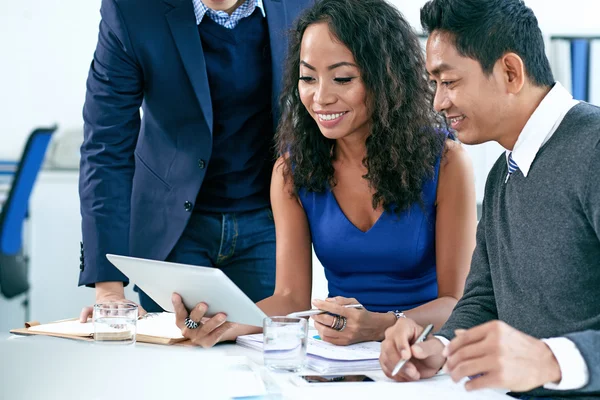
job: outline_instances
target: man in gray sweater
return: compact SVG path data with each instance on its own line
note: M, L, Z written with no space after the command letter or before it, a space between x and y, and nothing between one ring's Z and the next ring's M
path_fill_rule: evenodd
M467 377L466 390L494 387L509 389L517 397L560 397L600 395L600 204L600 108L575 100L553 77L545 54L543 38L533 12L519 0L431 0L421 10L421 24L430 34L427 46L427 67L431 80L436 86L435 109L443 114L464 143L473 144L496 141L506 149L490 172L486 185L482 218L478 226L477 243L464 293L447 322L436 335L419 345L414 342L423 329L410 319L401 319L387 331L380 360L385 374L401 382L430 377L443 368L456 382ZM400 359L410 359L397 375L392 376L394 367Z

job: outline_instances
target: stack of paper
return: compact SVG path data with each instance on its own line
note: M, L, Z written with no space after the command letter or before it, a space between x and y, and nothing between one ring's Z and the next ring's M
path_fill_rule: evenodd
M379 358L381 346L380 342L367 342L346 346L337 346L309 336L307 347L307 355L306 366L320 373L339 373L376 370L380 369ZM241 346L257 350L262 351L263 347L263 334L255 334L237 337L236 343Z

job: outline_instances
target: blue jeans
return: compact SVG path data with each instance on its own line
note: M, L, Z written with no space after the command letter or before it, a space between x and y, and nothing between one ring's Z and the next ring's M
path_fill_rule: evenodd
M166 261L186 264L219 268L253 301L257 302L273 294L275 283L275 231L272 211L269 207L258 210L236 213L216 213L194 212L185 230ZM161 307L157 304L140 289L138 289L141 306L148 312L163 311Z

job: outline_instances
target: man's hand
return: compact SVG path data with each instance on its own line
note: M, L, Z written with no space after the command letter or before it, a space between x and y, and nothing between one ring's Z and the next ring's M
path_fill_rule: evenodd
M125 302L135 304L137 303L125 299L123 284L122 282L101 282L96 284L96 304L110 302ZM89 306L83 308L80 314L80 322L85 323L93 314L93 306ZM146 315L146 311L142 307L138 305L138 316Z
M561 378L561 372L557 361L549 347L542 341L525 334L500 321L493 321L468 330L456 330L456 336L443 352L448 357L445 369L456 383L464 377L476 377L466 383L465 388L469 390L488 388L502 388L518 392L528 391L550 382L559 382Z
M226 321L227 315L223 313L219 313L210 318L205 318L204 316L208 309L207 303L199 303L188 313L179 294L175 293L171 296L176 315L176 324L181 330L182 335L191 341L194 345L201 346L205 348L211 347L223 340L230 339L225 337L227 333L230 333L235 324ZM196 329L190 329L185 325L185 321L188 317L199 325Z
M444 365L445 359L441 354L445 347L440 340L436 338L431 338L419 344L412 345L424 329L411 319L407 318L402 318L397 321L395 325L387 330L385 334L385 339L382 344L380 358L380 362L383 372L389 377L400 382L413 381L434 376ZM396 375L392 377L392 372L399 360L405 359L410 359Z

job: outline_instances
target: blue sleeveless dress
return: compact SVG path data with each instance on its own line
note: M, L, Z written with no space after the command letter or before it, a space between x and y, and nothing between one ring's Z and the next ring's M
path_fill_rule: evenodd
M440 164L438 159L434 177L426 182L423 187L423 195L424 207L416 203L400 214L395 214L385 211L369 231L363 232L350 222L340 208L336 199L330 190L320 193L300 190L299 197L308 218L315 253L323 266L328 283L329 296L355 297L368 311L383 312L394 310L409 310L437 298L438 292L436 269L435 238L436 206L437 184Z

